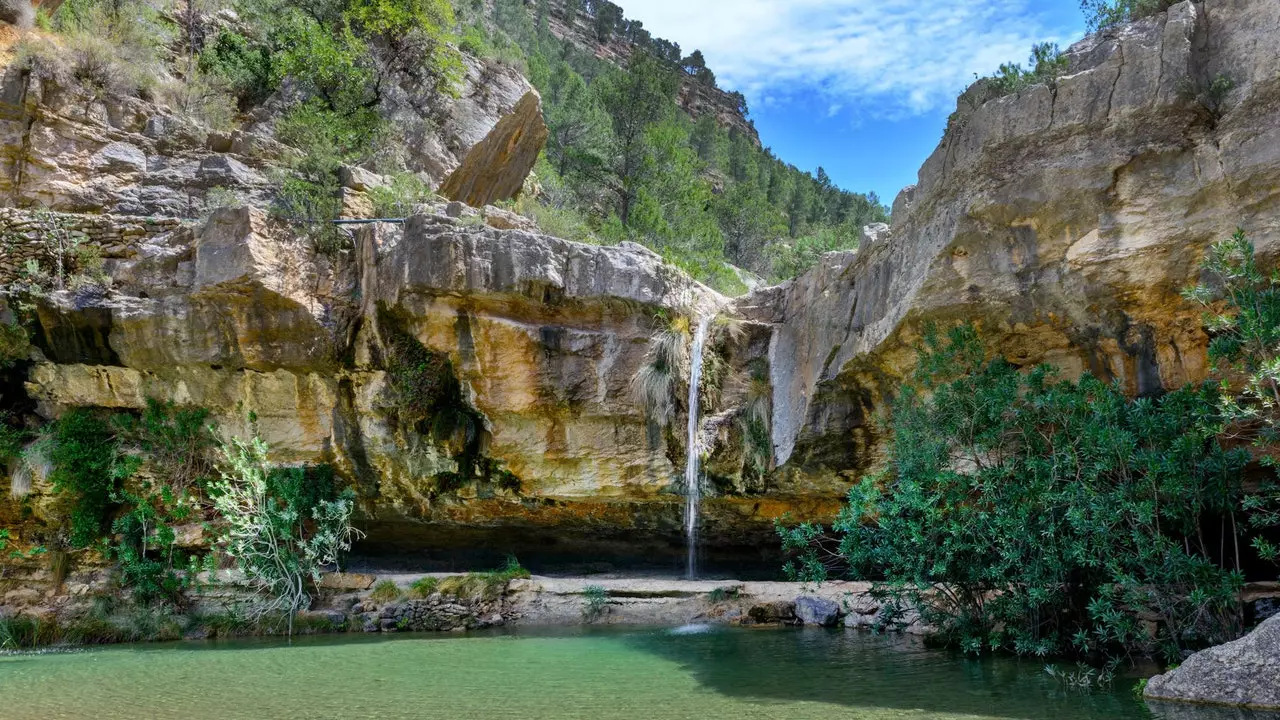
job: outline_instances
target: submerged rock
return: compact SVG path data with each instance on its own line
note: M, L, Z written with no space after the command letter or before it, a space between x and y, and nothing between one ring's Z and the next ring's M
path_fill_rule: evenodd
M1174 670L1152 678L1146 687L1145 696L1152 699L1239 706L1264 709L1280 709L1280 616L1270 618L1249 634L1239 640L1196 653Z

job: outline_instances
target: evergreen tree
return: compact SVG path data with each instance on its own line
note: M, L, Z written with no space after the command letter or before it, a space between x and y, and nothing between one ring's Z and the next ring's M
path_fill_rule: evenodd
M674 102L679 80L648 53L637 52L632 55L626 71L616 71L599 80L599 97L612 122L613 132L608 184L611 191L616 197L616 209L624 225L629 224L632 208L637 198L637 193L653 166L648 161L649 150L647 131L676 112Z
M549 131L547 153L561 177L576 173L596 178L603 169L610 139L609 118L604 112L580 75L569 70L553 93L555 101L546 112ZM567 69L567 65L561 62L561 68Z

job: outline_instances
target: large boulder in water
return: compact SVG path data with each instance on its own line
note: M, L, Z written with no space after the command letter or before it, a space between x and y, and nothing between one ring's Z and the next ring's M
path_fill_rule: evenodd
M1280 709L1280 615L1269 619L1244 638L1196 653L1176 669L1151 679L1145 690L1146 698L1269 709Z
M836 601L814 596L799 596L795 602L795 613L797 617L803 624L827 627L838 625L840 606Z
M543 119L540 98L536 91L530 89L507 116L503 117L484 139L470 150L463 162L441 185L439 193L451 200L462 201L474 207L481 207L517 196L545 143L549 133Z

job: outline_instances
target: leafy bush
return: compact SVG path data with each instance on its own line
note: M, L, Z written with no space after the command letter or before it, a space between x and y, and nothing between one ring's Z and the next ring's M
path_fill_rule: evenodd
M367 193L372 201L374 216L383 218L404 217L412 214L415 206L432 200L435 196L429 184L413 173L397 173L392 175L388 183L383 186L369 188Z
M163 402L154 398L147 398L145 407L140 417L124 414L114 416L113 423L118 436L135 447L149 462L171 492L176 494L186 490L203 487L216 473L213 461L216 440L210 422L209 409L197 407L181 407L171 402Z
M1254 248L1243 228L1236 231L1231 237L1211 245L1201 267L1213 282L1186 289L1183 296L1205 307L1204 323L1210 334L1209 356L1224 379L1217 401L1229 437L1250 441L1264 466L1280 470L1280 296L1280 272L1264 273L1257 264ZM1255 529L1280 527L1280 485L1273 476L1245 498L1242 505ZM1272 562L1280 561L1280 547L1260 535L1251 540L1260 558Z
M585 621L593 622L603 616L608 610L609 595L604 587L597 585L587 585L583 591L583 600L582 615Z
M1240 630L1238 557L1227 536L1235 531L1231 515L1241 507L1240 473L1249 460L1246 451L1222 449L1215 437L1218 419L1213 388L1186 388L1157 399L1127 400L1121 388L1085 375L1077 382L1059 380L1052 368L1042 366L1025 375L1001 359L988 362L972 327L959 327L944 337L931 329L918 351L918 372L893 405L889 469L854 486L830 536L813 524L782 530L785 545L799 554L787 569L797 577L820 581L836 568L848 567L854 576L879 580L875 591L892 606L915 611L949 643L975 653L994 649L1037 655L1064 653L1119 656L1157 644L1166 657L1178 658L1183 649L1230 639Z
M279 86L281 78L277 62L270 47L254 42L244 35L224 29L205 47L199 58L198 67L201 72L223 78L236 98L240 109L248 109L265 101Z
M1069 70L1069 60L1061 52L1058 46L1052 43L1041 43L1033 46L1030 57L1031 70L1024 70L1020 64L1008 63L1001 65L998 72L991 79L991 86L998 96L1013 94L1036 84L1051 84L1059 77Z
M47 455L53 467L50 479L55 490L68 505L69 541L73 547L83 548L93 545L105 533L121 481L136 469L136 464L120 457L118 444L110 431L110 426L91 411L79 408L70 410L54 423L46 440L48 447Z
M333 565L362 533L350 526L355 496L348 490L335 500L321 500L311 507L301 507L272 493L273 466L268 462L266 444L256 437L248 441L233 438L222 447L223 465L220 469L221 479L212 484L213 504L223 524L218 543L228 557L233 559L261 600L252 613L256 619L274 612L287 614L292 632L292 618L298 611L309 607L313 585L319 582L322 570Z
M11 323L0 321L0 370L6 369L19 362L27 360L30 353L30 339L25 327L17 323Z
M1081 6L1090 29L1097 30L1150 17L1165 11L1176 4L1178 0L1081 0Z

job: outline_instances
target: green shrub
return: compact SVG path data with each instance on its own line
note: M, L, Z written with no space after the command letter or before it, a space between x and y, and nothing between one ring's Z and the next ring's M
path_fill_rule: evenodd
M48 456L53 468L50 477L54 489L68 505L69 541L73 547L84 548L95 544L106 532L110 515L115 506L114 498L122 481L136 469L136 462L122 457L109 425L91 411L77 408L67 412L53 424L48 439Z
M6 369L19 362L26 361L30 354L30 339L26 328L19 324L0 321L0 370Z
M399 600L403 595L403 593L393 580L381 580L373 588L370 594L369 598L375 602L380 603L391 603Z
M373 210L376 217L385 218L405 217L412 214L415 206L432 200L435 196L429 184L413 173L395 173L385 186L368 188L368 194L373 205Z
M198 66L201 72L223 78L237 101L240 109L249 109L265 101L279 86L281 78L277 62L269 46L256 43L245 36L236 32L224 29L210 42L206 45L199 58Z
M483 26L476 24L465 28L459 40L459 48L463 51L478 58L486 58L492 54L493 50Z
M1238 595L1242 580L1231 541L1232 517L1242 506L1241 472L1250 459L1244 450L1224 450L1215 439L1219 420L1213 387L1191 387L1154 399L1128 400L1121 388L1085 375L1077 382L1059 380L1052 368L1042 366L1025 375L1001 359L988 361L972 327L958 327L945 336L930 329L918 350L917 375L894 402L888 469L855 485L830 537L813 524L783 529L784 546L799 553L787 569L795 577L819 581L847 567L854 577L878 580L875 591L890 606L916 611L947 643L973 653L998 650L1038 656L1071 652L1088 657L1120 657L1155 646L1167 657L1178 657L1185 649L1232 639L1240 630ZM1137 616L1159 618L1152 637Z
M1150 17L1165 11L1176 4L1178 0L1081 0L1081 6L1091 30L1097 30Z
M274 493L273 466L268 460L267 445L255 437L248 441L233 438L222 446L223 462L219 469L221 478L212 484L210 493L221 524L218 545L227 556L233 559L260 601L252 609L251 618L256 620L276 612L289 618L289 633L293 630L292 619L299 611L309 607L315 585L319 583L322 570L335 564L361 534L351 524L355 496L349 489L333 500L320 501L310 508L304 508Z
M581 612L585 621L593 622L603 616L608 610L609 596L607 591L604 587L597 585L587 585L583 591L583 606Z
M429 597L436 592L439 585L439 578L430 576L426 576L415 581L410 585L409 596L416 599L424 599Z
M216 439L210 421L210 410L198 407L183 407L148 397L141 417L125 414L114 416L113 423L118 436L138 450L173 493L195 488L201 488L217 474L213 460L216 449Z
M1024 70L1020 64L1008 63L1001 65L998 72L991 79L991 86L998 96L1010 95L1037 84L1052 84L1069 70L1069 59L1062 54L1058 46L1052 43L1041 43L1033 46L1030 57L1031 70Z
M1183 296L1205 307L1204 323L1210 335L1209 356L1223 380L1224 391L1218 394L1218 404L1228 436L1250 441L1261 463L1273 470L1280 469L1280 286L1280 274L1265 272L1258 266L1254 247L1241 227L1231 237L1211 245L1201 267L1211 282L1186 289ZM1280 485L1272 475L1242 501L1250 526L1259 532L1280 527ZM1280 562L1280 547L1260 533L1251 540L1254 550L1263 561Z

